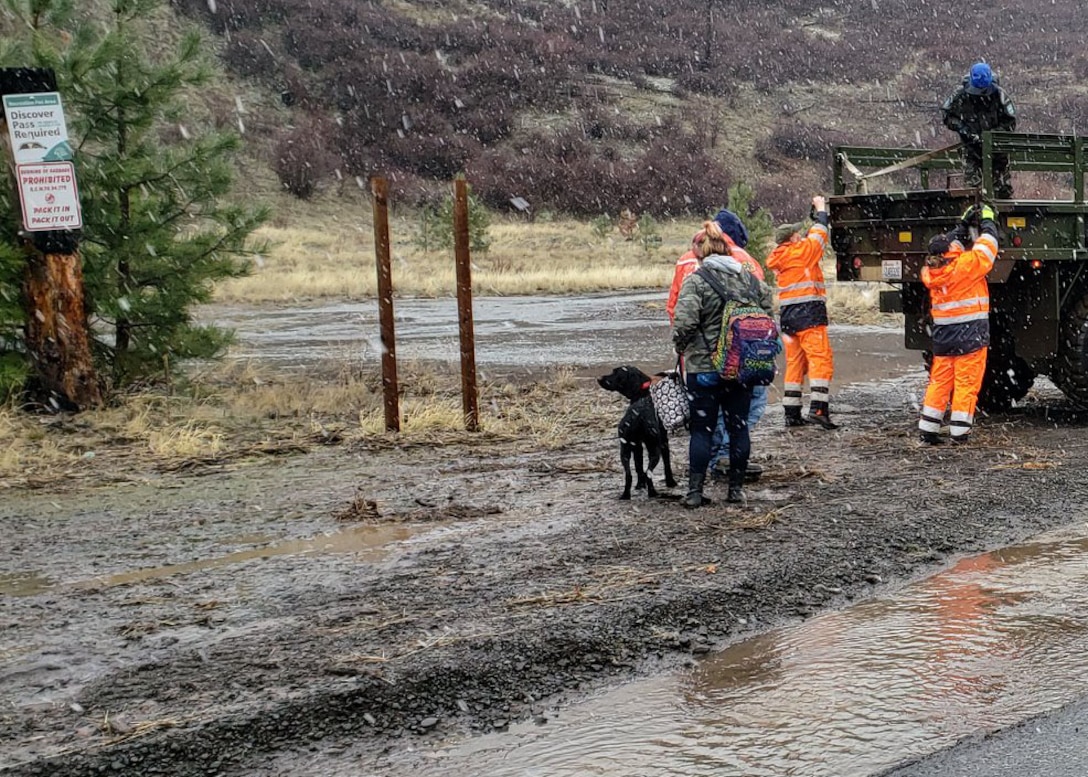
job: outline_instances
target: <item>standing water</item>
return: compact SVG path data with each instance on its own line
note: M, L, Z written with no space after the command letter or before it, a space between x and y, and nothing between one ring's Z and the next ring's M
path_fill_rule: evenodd
M797 627L774 630L718 653L687 673L635 682L559 712L546 725L518 724L505 733L443 743L435 752L398 754L382 767L390 775L486 774L490 777L668 775L851 777L876 774L907 759L927 755L975 732L1000 729L1088 694L1088 537L1048 536L1032 544L965 559L943 573L887 597L814 618ZM322 764L327 775L361 775L357 765Z

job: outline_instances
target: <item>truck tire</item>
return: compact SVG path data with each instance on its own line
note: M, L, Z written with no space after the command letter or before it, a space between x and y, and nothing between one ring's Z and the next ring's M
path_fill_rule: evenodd
M1061 391L1075 404L1088 407L1088 293L1064 310L1060 328L1060 338L1057 357L1051 371L1051 378Z
M1009 410L1014 403L1022 399L1032 387L1036 374L1027 361L1018 356L991 350L987 357L986 371L979 397L978 406L986 412L1001 412Z

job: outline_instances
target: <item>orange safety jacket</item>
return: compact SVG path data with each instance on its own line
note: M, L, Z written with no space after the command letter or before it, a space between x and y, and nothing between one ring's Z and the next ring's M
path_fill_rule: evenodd
M812 225L803 240L778 245L767 259L767 266L776 272L781 325L783 333L792 335L812 327L828 324L825 279L820 265L830 232L824 222L828 215L824 212L817 214L818 221Z
M685 279L700 266L695 250L690 250L680 257L677 261L667 303L666 310L671 322L675 315L675 309L681 288ZM765 281L765 272L756 259L745 250L737 246L733 240L727 235L722 235L730 249L730 255L739 261L760 281Z
M971 250L965 250L959 241L954 241L945 256L949 263L939 268L923 267L920 278L930 292L930 310L933 323L933 354L941 356L969 354L988 346L990 341L989 318L990 303L986 276L993 267L998 251L996 229L991 222L984 222L982 234L975 240Z

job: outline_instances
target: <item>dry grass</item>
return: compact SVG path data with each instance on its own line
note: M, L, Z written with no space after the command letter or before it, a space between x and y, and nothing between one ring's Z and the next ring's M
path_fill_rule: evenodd
M663 298L671 281L675 259L687 250L695 222L672 221L659 224L661 246L647 250L638 240L626 241L616 232L602 240L587 223L570 220L537 222L507 220L494 222L490 231L492 246L489 252L473 256L473 282L475 294L489 295L569 294L627 289L661 289ZM263 229L260 235L272 248L258 260L250 277L228 281L217 289L217 300L236 303L293 302L323 298L358 299L375 297L377 290L373 237L366 198L345 188L340 196L348 202L337 213L323 200L292 205L291 225L282 220ZM410 217L392 218L394 289L401 295L435 297L455 295L456 288L454 261L449 251L423 251L410 240L416 227ZM832 320L845 323L872 323L883 319L877 311L877 295L882 284L834 283L834 261L825 263Z
M473 256L473 285L478 294L517 295L540 293L570 293L636 288L668 288L676 258L687 249L695 222L662 222L659 227L661 246L647 250L638 240L626 241L616 232L602 241L588 224L571 220L527 222L495 218L490 229L491 249ZM282 215L257 234L270 245L268 252L257 260L251 276L226 282L217 289L218 301L247 303L282 302L320 298L366 298L376 296L375 254L372 220L367 197L351 182L310 202L288 202L282 199L274 205ZM390 221L394 288L398 294L431 297L455 294L455 266L451 251L422 250L414 240L419 228L412 214L392 214Z
M64 483L140 478L158 472L223 465L246 458L304 451L316 445L349 444L367 447L497 444L515 440L528 449L557 449L591 433L607 433L613 414L594 409L602 392L588 392L569 370L543 375L538 382L482 384L479 391L480 432L466 432L457 379L428 366L405 364L400 369L402 432L386 433L379 373L332 365L296 377L239 364L215 366L192 375L183 392L131 394L115 406L70 417L29 415L10 408L0 409L0 432L5 442L0 451L0 487L58 487Z

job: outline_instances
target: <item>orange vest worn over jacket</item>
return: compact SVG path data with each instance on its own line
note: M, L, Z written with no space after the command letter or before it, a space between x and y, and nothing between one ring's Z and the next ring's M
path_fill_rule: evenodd
M828 227L818 221L809 229L805 238L796 242L779 244L767 259L767 266L776 272L782 331L787 334L795 334L811 327L828 324L826 308L826 288L824 276L820 265L829 236Z
M989 345L989 296L986 276L992 268L998 252L997 238L987 231L976 239L971 250L964 250L960 242L954 242L945 257L952 260L947 264L937 268L923 267L920 278L930 292L931 312L933 323L933 351L935 355L960 355L971 353Z

